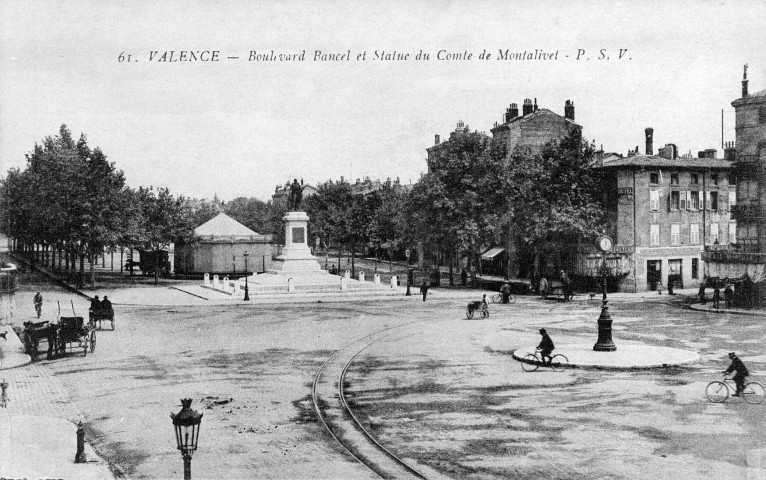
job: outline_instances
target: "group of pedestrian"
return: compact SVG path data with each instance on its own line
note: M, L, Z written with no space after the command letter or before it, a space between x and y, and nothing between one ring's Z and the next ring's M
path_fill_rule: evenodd
M727 282L726 283L723 294L726 309L731 308L733 303L734 291L731 283ZM716 283L713 292L712 301L714 309L720 309L721 295L720 283ZM699 301L701 305L706 305L707 301L705 291L705 283L703 282L700 286L698 293Z

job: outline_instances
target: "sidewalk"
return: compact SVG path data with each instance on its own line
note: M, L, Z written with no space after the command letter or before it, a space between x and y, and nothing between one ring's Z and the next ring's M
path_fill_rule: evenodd
M99 458L87 442L86 434L85 452L87 462L78 464L74 462L77 449L77 423L85 421L84 415L70 399L68 392L46 365L32 362L30 358L23 350L23 344L9 325L1 325L0 332L6 332L6 341L0 340L0 382L7 383L7 402L0 408L0 479L34 479L43 478L95 480L112 479L117 477L111 471L108 464Z

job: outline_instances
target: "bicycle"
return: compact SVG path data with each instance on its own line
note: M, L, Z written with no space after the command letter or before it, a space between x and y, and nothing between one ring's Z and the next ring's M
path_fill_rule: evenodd
M558 372L562 371L569 366L568 358L562 354L557 354L553 355L549 363L544 363L539 349L534 353L530 353L524 356L521 362L522 371L531 372L537 370L542 365L550 367L553 371Z
M494 304L501 304L502 302L502 294L499 293L494 295L491 298L491 302ZM517 301L514 295L509 295L509 304L513 304Z
M706 396L708 400L714 403L723 403L729 396L732 392L736 393L736 385L733 385L733 378L728 377L724 374L722 381L717 380L709 383L706 388ZM745 401L751 404L760 404L764 399L766 392L763 385L756 381L745 383L741 395Z

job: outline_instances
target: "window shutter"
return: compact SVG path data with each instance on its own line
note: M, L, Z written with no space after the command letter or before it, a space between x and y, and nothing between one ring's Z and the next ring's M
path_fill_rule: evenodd
M670 212L671 210L671 196L669 193L667 196L667 211Z

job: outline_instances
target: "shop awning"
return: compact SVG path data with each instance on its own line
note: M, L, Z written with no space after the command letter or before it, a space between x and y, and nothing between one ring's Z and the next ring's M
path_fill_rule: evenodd
M498 255L504 251L504 248L496 247L489 250L483 254L481 255L481 259L486 260L492 260Z

